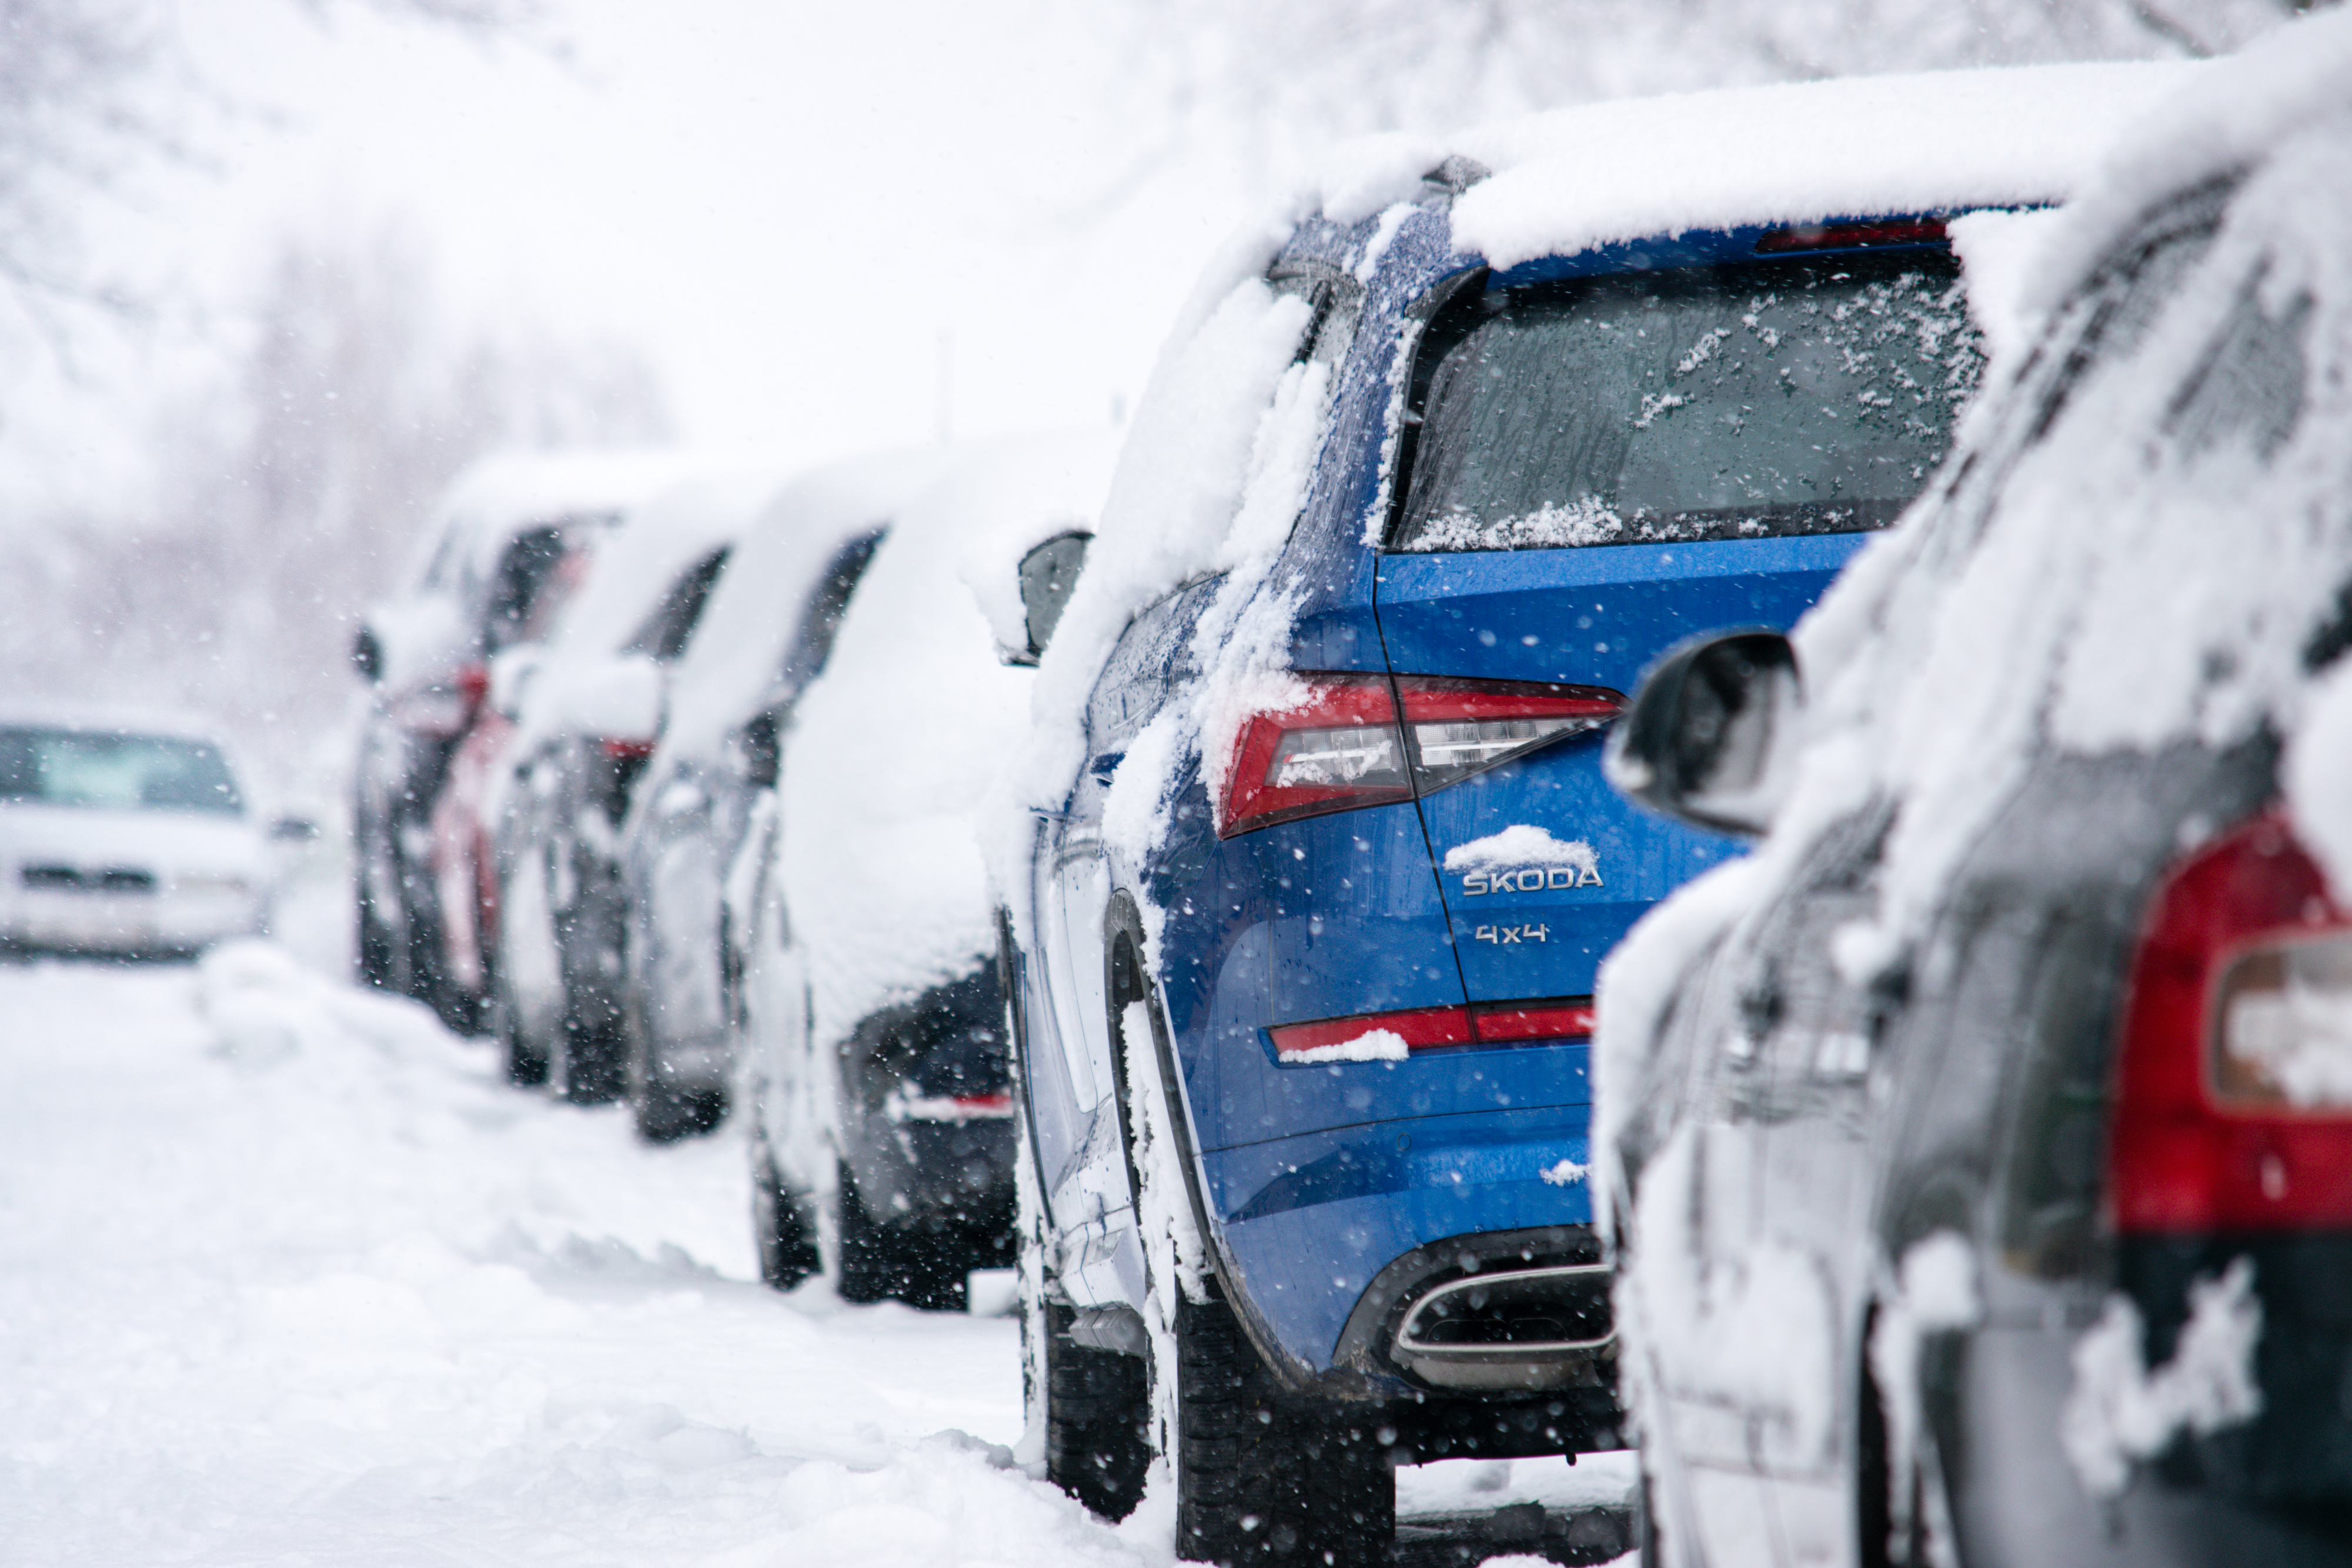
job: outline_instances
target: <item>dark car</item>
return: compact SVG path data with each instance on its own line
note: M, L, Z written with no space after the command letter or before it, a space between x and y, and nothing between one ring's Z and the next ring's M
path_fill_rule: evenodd
M662 455L572 455L488 458L459 477L444 501L412 580L397 597L370 610L353 643L353 664L373 688L355 768L353 822L358 962L362 980L432 1002L460 1025L472 1026L481 993L450 974L433 839L433 817L462 746L486 711L491 659L543 630L562 570L629 506L670 480L677 462Z
M2063 195L2082 138L2146 85L2123 75L2025 75L1849 84L1580 111L1464 144L1415 187L1305 219L1222 298L1204 292L1139 415L1102 531L1042 673L1073 716L1045 743L1067 768L1038 793L1009 925L1037 1217L1031 1319L1049 1472L1104 1512L1130 1508L1154 1450L1175 1464L1180 1555L1229 1560L1386 1551L1395 1462L1620 1448L1611 1287L1586 1185L1593 982L1600 960L1650 904L1736 846L1627 808L1600 777L1600 742L1638 673L1669 644L1710 625L1789 625L1932 473L1980 364L1944 220L1957 207ZM1177 441L1254 428L1223 543L1198 544L1200 465ZM1203 392L1222 366L1255 366L1264 402L1236 416ZM1636 156L1687 183L1683 200L1599 173Z
M1996 1564L2347 1563L2352 1547L2352 18L2302 23L2205 79L2147 124L2045 250L2034 288L2043 322L1916 511L1857 561L1793 639L1755 631L1684 647L1647 679L1612 742L1612 773L1633 795L1694 821L1769 830L1750 859L1711 873L1648 917L1612 960L1601 990L1599 1177L1616 1227L1622 1377L1639 1425L1654 1531L1644 1562Z
M850 601L825 671L803 691L784 728L781 780L742 867L742 1055L751 1093L754 1225L767 1279L785 1287L824 1265L845 1299L962 1309L971 1270L1011 1267L1014 1235L1014 1120L995 914L977 824L1026 727L1041 624L1014 627L1023 566L1075 557L1094 524L1116 450L1104 437L992 442L958 451L932 487L900 509ZM920 712L920 758L901 764L876 744L877 715Z

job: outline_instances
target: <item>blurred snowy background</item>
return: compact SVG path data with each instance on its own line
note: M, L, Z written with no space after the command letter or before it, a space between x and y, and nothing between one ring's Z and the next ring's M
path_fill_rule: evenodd
M191 706L220 716L286 794L315 809L340 795L350 617L398 572L411 534L445 479L485 449L677 441L791 463L938 434L1116 423L1203 254L1333 136L1442 126L1580 99L1749 81L1995 62L2196 55L2232 47L2300 7L2294 0L880 0L853 7L735 0L6 0L0 6L0 690Z

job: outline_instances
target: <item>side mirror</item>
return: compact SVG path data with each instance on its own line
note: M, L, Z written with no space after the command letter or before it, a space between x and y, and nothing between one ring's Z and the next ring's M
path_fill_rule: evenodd
M1084 566L1093 535L1073 530L1040 543L1024 556L1017 569L1027 637L1025 651L1006 651L1005 663L1035 665L1050 641Z
M526 694L537 677L543 662L543 650L539 644L519 644L500 650L490 658L488 667L486 696L492 709L511 718L518 716Z
M727 761L731 771L753 789L774 788L780 776L781 747L781 726L778 713L772 708L761 712L728 737Z
M383 655L382 646L374 632L363 627L354 637L350 656L353 667L362 677L372 685L381 683L383 672Z
M1614 726L1603 761L1608 780L1622 794L1654 811L1704 829L1753 837L1766 831L1788 790L1794 759L1789 746L1803 700L1794 652L1786 636L1773 631L1749 631L1696 638L1670 650L1646 675L1623 716Z

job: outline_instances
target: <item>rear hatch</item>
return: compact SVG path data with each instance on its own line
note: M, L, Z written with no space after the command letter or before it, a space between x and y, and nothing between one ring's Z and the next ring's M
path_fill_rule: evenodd
M1657 654L1686 636L1727 626L1790 626L1867 537L1896 517L1938 463L1982 362L1938 224L1908 222L1717 236L1718 265L1574 275L1575 264L1548 263L1470 278L1433 317L1415 359L1397 492L1377 577L1376 611L1390 669L1398 676L1517 684L1480 726L1407 719L1423 781L1419 804L1470 1002L1589 997L1600 959L1648 905L1736 846L1633 810L1600 778L1600 732L1507 720L1514 688L1540 704L1540 684L1627 694Z

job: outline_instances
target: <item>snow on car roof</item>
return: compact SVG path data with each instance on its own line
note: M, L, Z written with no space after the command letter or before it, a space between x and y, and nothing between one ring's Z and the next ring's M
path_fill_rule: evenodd
M851 539L890 522L898 511L935 480L946 457L941 449L908 449L853 459L807 472L780 491L743 535L672 673L670 716L647 776L657 778L677 760L707 761L716 757L726 733L755 714L777 678L810 593L840 549Z
M2352 98L2352 17L2336 14L2315 16L2271 34L2230 59L2206 68L2118 141L2095 188L2067 214L2027 299L2042 308L2071 289L2139 217L2168 197L2243 168L2296 128Z
M1390 135L1337 149L1320 179L1288 209L1354 224L1426 194L1422 176L1454 154L1492 170L1452 204L1454 241L1502 265L1690 229L2049 202L2072 194L2123 126L2201 67L2102 64L1851 79L1600 103L1470 130L1443 140ZM1308 308L1266 288L1262 273L1291 228L1287 220L1246 226L1206 270L1160 354L1105 508L1101 537L1040 670L1033 735L991 838L991 855L1009 878L1024 850L1026 810L1057 800L1083 754L1083 706L1096 671L1134 614L1188 580L1226 573L1199 634L1218 711L1202 716L1211 732L1241 710L1243 691L1278 701L1289 635L1283 595L1260 592L1305 498L1330 387L1326 370L1294 354ZM1165 811L1143 765L1161 753L1142 747L1114 781L1108 828L1120 844L1151 838ZM1224 759L1213 737L1204 759L1213 771Z
M35 699L11 699L0 705L0 728L54 728L101 734L134 735L205 741L227 748L226 728L205 716L132 705L77 703Z
M1586 104L1465 131L1445 139L1382 138L1339 152L1315 197L1327 216L1351 223L1416 193L1421 176L1450 155L1470 158L1493 172L1453 204L1455 243L1499 266L1697 229L1814 222L1847 215L2034 204L2062 200L2082 186L2120 130L2201 69L2196 65L2129 63L2019 68L1841 78Z
M668 486L625 513L621 527L597 548L583 581L548 643L550 658L616 652L635 633L686 567L741 538L789 481L789 472L777 467L701 476Z
M677 450L652 449L546 453L502 452L479 459L460 474L444 495L416 575L439 574L459 565L474 577L488 572L508 538L532 524L574 515L614 512L638 505L692 473L697 460L690 455Z
M982 585L1011 575L1028 549L1072 528L1090 530L1108 485L1117 443L1109 434L1006 442L961 453L933 486L901 509L853 596L825 669L796 703L782 769L782 877L795 939L809 949L818 1043L840 1038L871 1011L963 975L994 944L992 900L974 822L1027 721L1031 672L999 662L996 633L978 600Z

